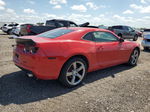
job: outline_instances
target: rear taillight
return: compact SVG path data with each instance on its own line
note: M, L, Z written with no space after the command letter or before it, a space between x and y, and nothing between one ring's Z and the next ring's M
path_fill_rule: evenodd
M30 33L31 32L30 27L31 29L31 25L27 25L27 32Z
M23 50L25 54L26 53L35 54L38 50L39 48L38 47L30 46L25 46Z

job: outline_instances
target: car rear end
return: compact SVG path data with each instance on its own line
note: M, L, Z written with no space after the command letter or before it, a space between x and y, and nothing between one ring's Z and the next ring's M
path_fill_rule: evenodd
M28 74L33 74L36 78L48 80L46 79L56 79L58 77L59 73L60 70L57 70L61 68L57 61L59 60L55 59L48 59L51 57L48 57L48 56L43 49L42 46L43 43L46 42L43 38L38 39L34 39L38 37L29 36L31 37L21 37L15 38L16 40L16 45L14 45L13 56L13 60L16 66L17 66L27 73ZM48 40L47 42L52 49L52 45L53 45L56 43L52 44L48 43ZM37 42L36 40L37 40L39 41ZM56 64L57 68L55 66ZM41 44L40 42L41 39ZM44 45L45 47L45 44Z
M2 29L2 31L6 33L8 29L7 28L7 24L4 24L1 29Z
M150 29L145 31L144 31L143 36L142 47L143 45L144 49L146 49L150 48Z

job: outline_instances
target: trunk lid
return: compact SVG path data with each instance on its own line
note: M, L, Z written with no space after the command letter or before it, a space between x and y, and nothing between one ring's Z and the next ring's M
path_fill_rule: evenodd
M15 37L16 43L25 44L31 45L35 45L39 43L46 43L54 41L53 40L53 39L41 37L31 36L23 36L21 37Z

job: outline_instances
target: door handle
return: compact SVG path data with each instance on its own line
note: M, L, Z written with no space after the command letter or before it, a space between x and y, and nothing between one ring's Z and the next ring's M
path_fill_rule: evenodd
M99 50L103 50L103 46L100 46L96 49Z

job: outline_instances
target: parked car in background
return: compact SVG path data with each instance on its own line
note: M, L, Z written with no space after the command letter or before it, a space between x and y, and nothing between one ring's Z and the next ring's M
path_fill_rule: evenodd
M45 26L40 26L28 24L24 25L21 25L21 29L20 31L21 35L35 35L48 31L56 28L65 27L79 27L77 26L84 27L89 25L89 24L88 22L80 25L78 25L75 23L71 21L67 20L55 19L51 19L53 20L47 20Z
M116 35L112 32L107 30L96 28L71 27L67 28L63 28L56 29L34 36L26 36L15 38L17 43L14 49L13 58L14 63L28 74L34 74L34 76L40 79L58 79L64 86L72 87L76 86L82 82L85 77L87 72L89 72L124 63L127 63L132 66L136 66L140 52L139 44L129 41L125 41L121 38Z
M135 30L137 33L138 37L142 37L143 32L139 31L140 30Z
M2 31L8 34L12 34L12 29L18 25L18 23L13 23L9 24L4 24L1 29L2 29Z
M15 36L20 36L20 25L12 29L12 34L17 35Z
M19 23L17 26L13 27L12 31L12 35L13 34L17 36L21 36L20 29L21 29L21 25L26 25L22 23Z
M120 37L124 39L133 39L133 41L136 41L138 38L138 33L132 28L128 26L125 26L119 25L117 26L113 26L108 28L108 30L110 30L116 34Z
M150 29L145 29L143 33L143 38L142 45L144 49L144 50L148 50L150 47Z

